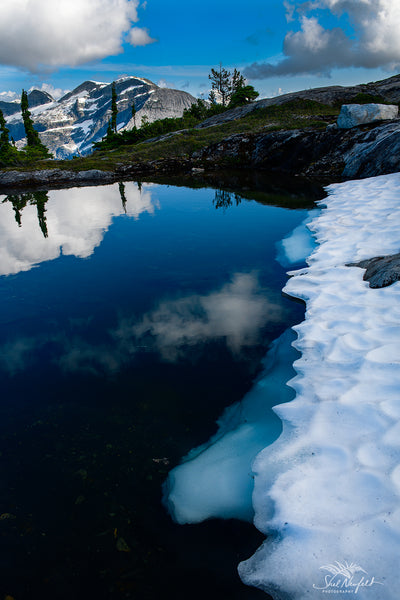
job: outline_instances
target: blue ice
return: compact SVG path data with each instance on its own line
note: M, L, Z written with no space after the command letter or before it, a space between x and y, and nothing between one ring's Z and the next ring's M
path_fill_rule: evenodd
M291 345L296 336L289 328L272 345L264 361L263 373L241 402L237 403L226 409L218 422L218 432L205 444L193 450L184 458L182 463L171 471L164 486L164 501L173 519L179 523L196 523L212 517L225 519L236 518L250 522L254 514L252 503L253 482L252 465L254 459L261 450L275 441L281 433L281 421L273 411L273 406L292 400L295 392L285 384L295 375L292 364L300 355Z

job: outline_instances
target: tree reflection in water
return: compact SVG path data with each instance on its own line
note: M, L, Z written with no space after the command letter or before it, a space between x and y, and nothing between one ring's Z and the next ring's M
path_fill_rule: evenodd
M15 215L15 220L20 228L22 224L22 210L28 205L36 206L39 225L44 237L48 238L48 233L46 217L46 204L48 200L48 192L44 191L37 191L20 194L13 194L6 196L2 203L10 202L12 204Z
M242 198L237 193L233 193L220 189L219 190L215 190L215 194L214 198L213 203L216 209L222 208L225 210L233 205L235 200L235 205L238 206L241 202Z

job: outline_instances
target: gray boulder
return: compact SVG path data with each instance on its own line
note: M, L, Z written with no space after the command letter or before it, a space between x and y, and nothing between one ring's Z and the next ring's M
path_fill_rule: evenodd
M349 129L358 126L384 120L391 120L397 118L399 109L397 105L374 104L348 104L342 106L337 122L338 128L343 129Z
M351 263L346 266L355 266L366 269L363 278L364 281L369 281L370 287L373 288L380 288L388 286L395 282L400 280L400 254L373 258L364 260L357 263Z

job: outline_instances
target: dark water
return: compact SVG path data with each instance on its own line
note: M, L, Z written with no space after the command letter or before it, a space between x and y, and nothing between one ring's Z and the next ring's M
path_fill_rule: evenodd
M0 365L1 387L0 420L0 597L69 599L176 598L261 598L266 596L241 584L236 572L237 563L251 555L263 539L252 526L244 523L211 521L195 527L174 525L161 504L161 486L169 470L193 447L205 441L215 430L214 421L226 406L240 399L249 390L270 342L289 325L302 320L302 307L280 296L287 276L275 259L275 244L304 219L304 209L294 209L296 202L305 203L292 190L269 193L249 188L233 191L130 183L118 185L0 196Z

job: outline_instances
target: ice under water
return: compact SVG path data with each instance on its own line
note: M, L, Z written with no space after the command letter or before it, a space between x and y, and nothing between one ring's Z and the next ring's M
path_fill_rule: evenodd
M264 537L245 522L211 520L203 524L180 526L173 523L161 503L161 486L181 457L216 433L214 422L225 408L240 401L250 390L269 346L289 326L303 320L303 307L280 296L286 280L285 269L275 260L277 244L299 226L305 217L304 198L312 205L313 190L300 194L260 179L246 184L243 190L237 181L234 190L126 183L109 186L2 195L0 205L0 374L1 378L0 431L0 595L17 598L176 598L258 598L266 595L241 583L236 570L238 561L249 557Z
M210 441L187 455L183 463L170 473L166 488L167 505L178 522L195 522L210 516L252 518L256 527L266 534L266 540L250 558L238 565L242 580L269 593L277 600L323 598L328 594L356 596L365 600L396 600L399 596L400 513L399 509L400 491L399 393L400 389L400 281L376 290L363 280L364 270L354 264L362 260L399 253L400 193L400 173L332 185L327 188L329 196L321 202L323 209L305 220L315 239L315 246L307 260L308 266L293 272L283 291L307 303L305 319L279 338L270 348L263 371L256 384L240 403L226 410L219 422L219 432ZM299 260L307 246L306 230L300 225L278 245L280 263L285 264ZM295 377L289 378L288 366L280 357L287 356L290 343L302 353L294 363ZM269 418L271 408L284 426L279 440ZM285 380L296 395L293 400L282 389Z

